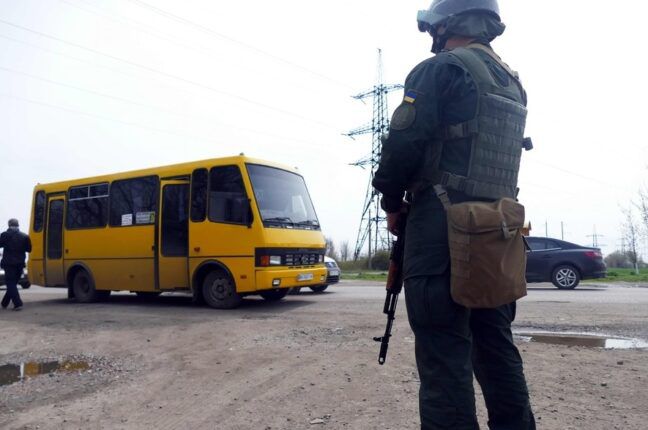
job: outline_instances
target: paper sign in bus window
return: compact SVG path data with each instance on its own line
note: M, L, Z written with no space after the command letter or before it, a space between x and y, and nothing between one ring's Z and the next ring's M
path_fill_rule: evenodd
M122 214L121 219L121 226L129 226L133 224L133 219L132 214Z
M153 224L155 221L155 212L140 212L136 213L136 224Z

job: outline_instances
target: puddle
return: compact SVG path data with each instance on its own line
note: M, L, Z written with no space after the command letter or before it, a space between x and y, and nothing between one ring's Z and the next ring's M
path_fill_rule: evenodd
M575 346L610 349L641 349L648 348L648 342L639 339L617 338L613 337L584 334L540 332L515 332L515 336L523 341L530 342L556 345Z
M0 386L9 385L23 380L26 378L34 377L39 375L50 374L58 372L71 372L88 370L90 367L89 363L82 361L53 361L49 362L29 362L18 364L11 364L0 366Z

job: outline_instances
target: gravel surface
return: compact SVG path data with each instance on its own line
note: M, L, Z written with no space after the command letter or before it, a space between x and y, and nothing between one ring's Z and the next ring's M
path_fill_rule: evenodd
M377 365L378 345L371 339L384 331L383 288L374 282L344 281L323 294L301 293L276 304L247 298L241 308L229 312L193 306L189 297L176 294L145 303L130 295L113 295L107 303L83 305L66 301L64 292L35 287L21 293L26 302L24 312L0 311L0 365L30 361L86 361L88 370L55 373L0 387L0 428L19 429L178 429L418 429L417 391L419 382L414 360L413 337L406 320L404 301L400 305L386 366ZM645 429L648 418L648 350L611 350L520 342L539 430L585 429ZM648 339L648 289L599 286L564 292L539 284L519 304L515 331L540 330L599 333ZM485 407L478 397L479 420L486 429Z

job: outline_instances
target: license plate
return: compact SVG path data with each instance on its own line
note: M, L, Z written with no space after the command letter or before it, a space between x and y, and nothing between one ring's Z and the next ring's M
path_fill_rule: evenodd
M339 276L339 271L337 270L332 270L329 272L329 276Z
M297 281L300 282L305 281L309 281L313 279L313 274L311 273L307 273L309 274L299 274L297 277Z

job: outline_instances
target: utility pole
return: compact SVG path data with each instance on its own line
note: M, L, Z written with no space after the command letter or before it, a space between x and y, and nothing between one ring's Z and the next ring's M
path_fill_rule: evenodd
M561 221L561 240L564 240L564 222Z
M545 237L549 237L548 234L548 221L545 221Z
M372 231L371 227L368 231L368 270L372 270L372 236ZM369 208L369 219L371 219L371 208ZM357 260L357 255L356 258Z
M378 59L377 82L372 89L354 96L354 99L362 101L368 97L373 97L373 118L371 124L349 131L346 135L352 138L359 135L372 133L372 146L370 155L352 164L363 168L369 167L369 179L354 251L354 260L358 259L368 239L369 255L369 263L371 268L371 241L373 235L374 245L373 249L374 253L380 248L385 249L391 248L390 235L387 229L386 218L382 213L380 205L380 193L373 188L372 182L379 165L382 148L382 137L388 133L389 127L387 96L390 92L404 88L400 84L387 85L383 84L382 60L382 51L378 48Z
M593 233L594 234L586 236L592 238L592 247L597 248L601 247L600 246L599 242L599 238L605 237L604 236L597 233L596 229L596 225L594 225L593 229Z

